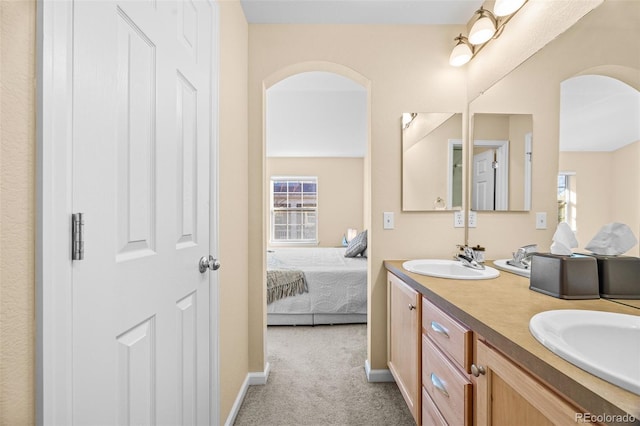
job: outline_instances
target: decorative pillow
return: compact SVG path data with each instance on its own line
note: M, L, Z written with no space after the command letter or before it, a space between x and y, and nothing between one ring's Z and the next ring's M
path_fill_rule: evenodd
M365 230L358 234L348 245L345 251L345 257L355 257L365 251L367 247L367 230Z

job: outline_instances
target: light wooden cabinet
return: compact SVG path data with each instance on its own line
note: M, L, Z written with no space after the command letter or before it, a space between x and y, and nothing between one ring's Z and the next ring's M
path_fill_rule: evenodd
M425 298L422 298L422 382L423 390L429 398L423 398L423 404L428 403L422 407L424 425L439 424L441 418L449 425L467 426L472 424L472 411L473 389L469 374L472 358L472 332L452 317L437 307Z
M419 320L421 311L420 300L420 294L394 275L388 272L388 366L417 424L420 424L421 410L420 375L420 324Z
M412 414L418 425L493 426L511 426L576 425L583 413L582 419L589 418L576 404L522 367L494 347L477 330L467 326L454 316L442 309L392 273L388 272L388 365Z
M496 426L517 424L522 426L567 425L576 425L576 414L581 411L528 373L516 365L509 359L481 339L477 339L475 362L473 367L477 376L473 378L475 391L475 425L480 426L491 425Z

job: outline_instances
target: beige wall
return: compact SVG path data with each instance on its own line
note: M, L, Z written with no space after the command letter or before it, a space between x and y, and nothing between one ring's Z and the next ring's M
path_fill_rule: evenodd
M221 407L221 425L225 421L248 373L248 260L246 255L249 241L247 228L248 216L248 135L247 122L248 26L239 1L220 1L220 60L219 97L220 101L219 132L220 159L219 164L219 199L220 259L222 266L219 272L219 339Z
M35 45L36 1L2 2L0 6L1 31L0 36L0 134L1 143L0 160L0 312L0 425L27 425L35 422L34 394L35 338L35 110Z
M341 245L342 239L348 228L354 228L361 232L364 228L363 222L364 188L364 158L310 158L268 157L266 167L266 176L267 182L271 176L316 176L318 180L318 247L335 247ZM265 196L269 199L269 191L268 187Z
M249 85L250 125L250 234L263 238L250 241L250 264L255 265L250 272L251 293L255 299L250 307L251 313L250 370L262 371L265 359L260 357L264 324L263 270L264 258L265 213L260 199L265 192L261 179L264 157L263 128L263 88L295 72L324 68L338 72L346 67L347 71L360 77L370 88L370 147L365 174L370 170L370 182L365 178L365 188L370 185L370 202L365 192L364 216L371 215L370 223L365 223L370 237L369 341L368 358L373 369L386 369L386 277L383 265L383 259L426 257L449 257L464 239L464 229L453 229L453 213L401 212L401 114L408 111L461 111L465 104L465 70L451 68L448 64L452 37L463 29L458 26L425 26L295 25L250 25L250 62ZM395 230L382 230L382 216L385 211L395 212Z
M558 167L560 96L560 83L566 79L589 70L607 75L625 77L624 81L636 88L640 83L640 55L627 55L629 46L619 43L620 39L636 41L640 39L640 2L618 1L606 1L576 24L476 99L470 105L470 112L489 112L533 114L532 210L527 213L501 213L479 212L477 229L469 229L469 243L487 246L487 258L510 258L514 249L524 244L536 243L542 251L548 251L557 223L557 207L556 192ZM535 230L535 212L547 212L548 230ZM498 233L499 229L514 229L519 232Z
M574 172L575 176L570 177L575 180L577 214L576 218L577 226L576 236L579 244L578 250L582 250L603 225L612 222L619 222L627 224L633 231L637 238L640 238L640 141L612 152L561 152L559 158L559 167L561 171ZM637 256L640 250L638 245L625 254Z

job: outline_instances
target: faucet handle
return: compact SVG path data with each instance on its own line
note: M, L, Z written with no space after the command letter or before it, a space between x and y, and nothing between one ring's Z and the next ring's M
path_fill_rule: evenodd
M471 248L467 246L464 246L464 254L474 260L476 260L475 251Z

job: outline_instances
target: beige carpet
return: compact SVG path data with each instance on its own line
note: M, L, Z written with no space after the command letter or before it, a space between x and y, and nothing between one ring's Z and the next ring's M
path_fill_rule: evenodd
M250 386L234 424L239 426L248 425L282 426L287 425L399 425L415 425L413 419L395 383L368 383L364 369L366 354L366 325L305 326L273 326L268 328L268 360L272 368L266 386Z

